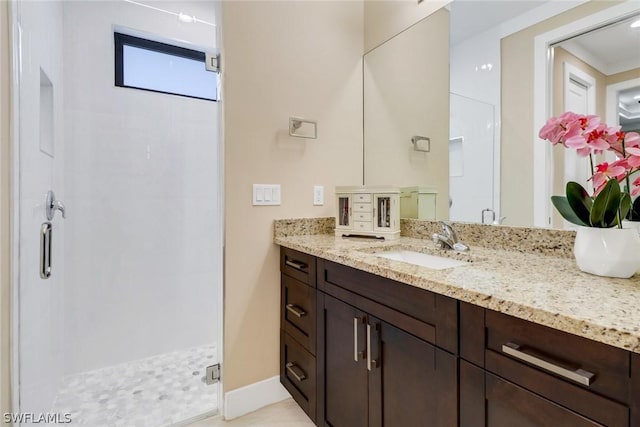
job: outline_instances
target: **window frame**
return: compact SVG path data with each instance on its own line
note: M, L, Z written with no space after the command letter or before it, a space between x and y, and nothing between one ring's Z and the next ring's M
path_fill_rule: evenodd
M203 100L213 102L218 102L220 98L218 86L216 89L215 98L209 98L164 91L160 90L128 85L124 84L124 45L129 46L193 60L202 62L204 69L206 62L206 56L205 52L173 45L130 35L115 31L114 34L115 49L114 53L115 59L115 86L171 95Z

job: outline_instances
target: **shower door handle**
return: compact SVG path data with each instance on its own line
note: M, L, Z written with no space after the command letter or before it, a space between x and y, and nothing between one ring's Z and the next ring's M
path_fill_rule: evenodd
M41 253L40 258L40 277L43 279L48 279L51 275L51 260L52 238L52 226L50 222L46 222L42 224L40 234Z
M60 211L63 218L66 218L66 209L63 203L55 198L55 195L53 191L49 190L46 195L45 206L46 217L50 222L54 217L56 210Z

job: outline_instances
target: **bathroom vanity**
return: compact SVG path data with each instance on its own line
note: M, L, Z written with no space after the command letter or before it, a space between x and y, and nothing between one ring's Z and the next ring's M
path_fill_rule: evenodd
M609 426L640 427L640 335L636 304L640 295L640 280L608 280L580 273L570 259L473 247L470 255L446 254L467 261L466 265L437 271L380 257L376 254L400 247L433 252L423 240L403 237L393 242L369 242L326 235L276 237L275 242L281 245L281 382L317 425L338 427L377 426Z

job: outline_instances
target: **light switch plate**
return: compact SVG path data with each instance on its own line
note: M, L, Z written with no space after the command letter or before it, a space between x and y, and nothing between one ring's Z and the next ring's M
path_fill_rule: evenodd
M266 206L281 205L281 188L279 184L253 184L253 197L252 201L254 206Z
M318 206L320 206L324 204L324 187L319 185L315 185L313 189L313 205Z

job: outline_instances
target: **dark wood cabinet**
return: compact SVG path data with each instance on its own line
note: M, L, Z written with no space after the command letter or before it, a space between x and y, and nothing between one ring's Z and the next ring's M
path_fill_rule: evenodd
M316 328L316 257L286 248L282 248L280 259L281 283L280 332L280 381L299 405L315 423L316 419L317 401L317 376L316 343L317 339Z
M433 426L451 427L457 425L457 357L425 340L436 340L435 328L403 313L353 292L349 283L357 282L364 286L372 283L359 273L345 281L337 280L332 271L336 264L318 260L318 286L325 291L317 293L324 303L318 309L318 369L320 386L317 417L319 424L332 427ZM434 301L433 294L427 293L427 300ZM457 320L455 306L450 316ZM394 300L377 299L393 304ZM420 336L415 336L407 330L415 331ZM365 289L357 287L364 294ZM391 292L394 285L389 283ZM377 296L384 292L378 291Z
M486 427L533 427L556 426L589 427L604 426L566 408L491 374L486 373L485 385L486 407Z
M336 427L343 426L364 427L368 426L368 387L369 377L366 364L365 353L366 340L365 333L365 316L354 307L329 296L323 296L324 302L322 319L324 326L324 333L322 346L324 358L324 364L319 370L325 374L322 379L324 383L324 410L319 419L324 421L324 425L328 425Z
M372 424L389 427L400 426L423 426L448 427L457 425L457 357L384 322L378 322L374 319L379 328L378 348L372 350L372 357L379 365L373 393L381 398L376 419L381 419L381 423Z
M336 427L522 427L571 426L640 427L640 355L450 298L366 272L282 247L281 256L281 382L317 425Z
M461 359L460 364L460 413L461 425L473 427L543 426L552 425L628 427L637 425L637 411L633 405L640 397L632 388L631 354L626 351L507 315L461 303L460 314Z

